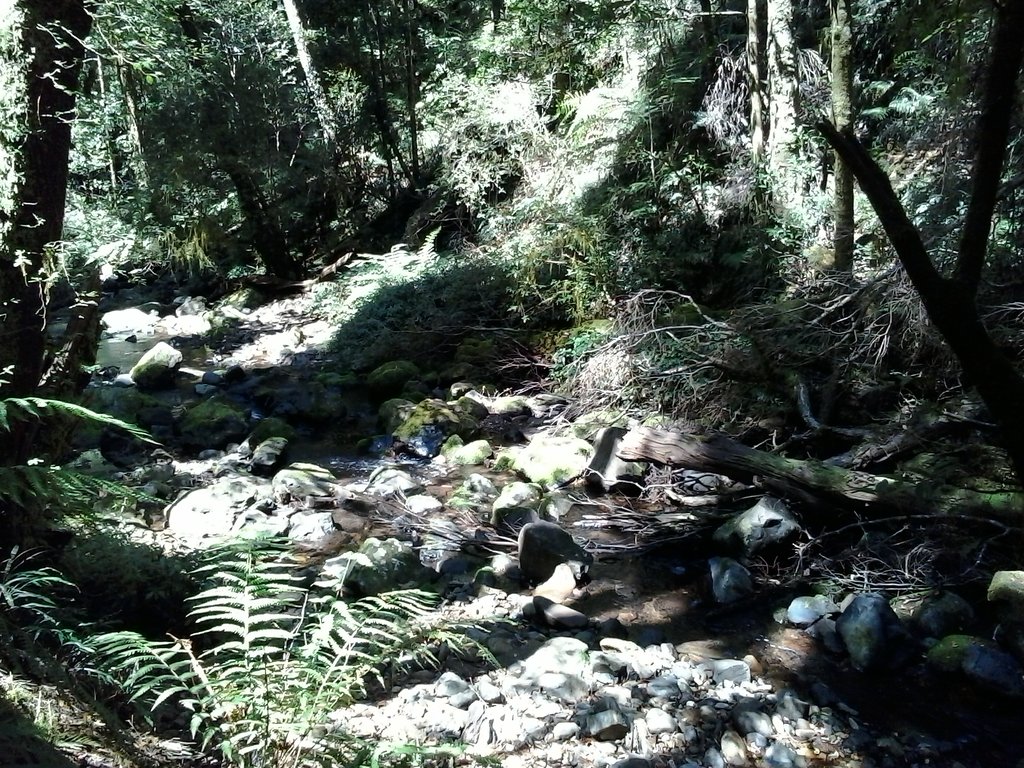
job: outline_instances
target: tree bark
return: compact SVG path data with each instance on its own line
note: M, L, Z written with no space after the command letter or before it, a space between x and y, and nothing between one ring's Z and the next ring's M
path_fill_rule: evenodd
M884 476L844 469L813 460L794 460L750 448L723 435L700 437L651 428L637 428L627 433L619 447L618 457L626 461L644 461L725 475L737 481L754 485L777 495L814 505L836 507L860 513L883 514L953 514L975 513L1019 524L1024 516L1024 493L984 493L929 483L907 483Z
M19 0L8 4L8 11L0 23L0 67L5 83L0 99L4 129L0 134L0 356L0 391L5 397L32 395L42 379L45 348L45 274L50 247L62 237L68 177L68 166L76 87L84 56L82 40L88 35L92 20L82 0ZM0 450L0 459L10 459L28 448L8 446L8 450Z
M773 185L781 195L782 200L777 199L779 195L773 195L777 207L782 203L789 203L798 189L796 170L794 166L797 117L799 98L797 48L793 32L794 27L792 0L767 0L767 35L766 48L769 124L767 140L767 159Z
M842 132L852 129L854 116L853 99L853 71L852 60L853 34L849 0L831 0L831 62L832 84L832 116L835 127ZM835 152L834 167L834 269L848 272L852 270L854 251L854 174L839 155Z
M335 125L335 114L309 49L306 27L299 9L297 0L282 0L298 57L321 127L325 140L332 148L338 142Z
M767 139L765 131L765 98L763 72L764 62L764 41L762 34L764 11L764 0L747 0L747 39L746 46L748 87L750 95L750 111L749 120L751 147L751 161L756 171L762 167L766 153Z
M1024 50L1024 37L1019 33L1024 24L1024 0L1010 0L998 5L990 60L977 131L972 193L953 276L945 277L936 269L918 232L893 189L889 178L850 131L841 132L826 122L818 127L853 173L876 212L929 317L954 352L970 385L974 385L1000 428L1001 438L1019 481L1024 483L1024 379L991 338L978 315L975 298L986 254L990 225L999 188Z

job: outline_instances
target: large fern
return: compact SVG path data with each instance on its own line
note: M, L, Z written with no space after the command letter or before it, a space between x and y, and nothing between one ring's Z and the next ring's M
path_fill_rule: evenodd
M39 510L58 511L66 514L91 513L97 499L108 498L128 502L139 502L149 497L121 484L34 460L26 464L0 465L0 510L12 507L35 512ZM135 425L73 403L35 397L0 399L0 432L10 432L17 422L67 417L123 430L133 437L147 443L156 444L146 431Z
M330 724L330 715L365 693L368 682L381 678L385 669L430 654L428 640L441 632L425 620L434 600L427 593L405 590L347 603L330 584L320 584L318 594L306 588L283 548L263 542L249 542L218 549L196 574L207 579L208 586L192 599L191 617L197 630L191 637L155 642L133 632L110 633L95 639L93 647L109 677L136 701L157 714L188 713L190 733L204 749L218 751L225 762L238 766L298 766L352 763L358 753L370 754L367 747Z

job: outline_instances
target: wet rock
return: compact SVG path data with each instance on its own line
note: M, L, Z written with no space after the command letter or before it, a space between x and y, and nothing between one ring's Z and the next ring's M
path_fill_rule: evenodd
M604 491L618 490L639 492L646 465L635 462L626 462L617 456L618 449L628 430L624 427L606 427L599 430L595 439L593 455L585 471L584 477L587 487Z
M473 438L478 429L478 422L470 415L458 410L441 400L429 398L417 404L397 429L393 431L396 442L415 455L425 458L432 458L440 453L441 446L449 436L456 434L465 439Z
M530 584L542 583L551 577L558 565L562 563L570 564L578 578L593 564L593 556L578 545L570 534L555 524L545 521L536 521L523 526L518 537L518 556L523 575Z
M249 462L251 471L255 474L263 476L271 475L283 463L288 444L288 440L282 437L271 437L259 443L253 452Z
M963 598L953 592L944 592L937 595L930 595L924 599L914 612L912 619L915 628L923 637L939 638L965 631L974 621L974 611L970 604Z
M513 459L513 467L530 481L549 488L578 475L584 471L590 460L593 450L589 443L578 438L537 435Z
M836 628L855 667L864 670L879 667L893 660L902 649L898 646L906 640L906 634L898 617L884 597L875 593L857 594L837 619Z
M720 604L727 604L741 599L753 593L754 589L752 579L748 570L738 562L730 558L716 557L708 561L710 572L712 593L715 601Z
M754 506L731 519L716 530L713 536L714 541L729 547L747 557L769 547L783 543L793 538L800 530L800 526L795 517L784 502L778 499L766 496L759 500Z
M180 366L183 359L183 354L165 342L159 342L146 352L131 370L129 375L139 389L146 391L151 390L156 390L173 386L176 371Z
M789 623L799 627L809 626L823 617L839 611L839 607L828 597L824 595L815 595L795 598L788 607L786 617Z

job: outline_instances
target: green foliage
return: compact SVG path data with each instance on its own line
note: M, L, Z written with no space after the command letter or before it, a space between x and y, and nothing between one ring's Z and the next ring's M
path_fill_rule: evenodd
M22 552L15 546L0 566L0 636L6 644L15 632L27 632L34 635L53 629L57 626L59 609L55 596L62 592L72 589L73 585L56 570L48 566L32 567L33 561L39 557L39 552Z
M291 766L356 764L370 755L371 749L338 727L335 713L366 693L368 685L413 664L431 660L431 644L443 640L458 642L451 632L430 623L428 613L434 602L428 594L409 590L383 594L353 602L341 599L339 582L319 582L314 591L307 588L282 546L263 541L229 545L212 552L195 576L207 580L204 589L189 602L196 631L190 638L156 642L132 632L109 633L94 639L93 647L111 682L119 685L137 702L157 713L187 712L191 734L204 749L217 752L227 764L239 766Z

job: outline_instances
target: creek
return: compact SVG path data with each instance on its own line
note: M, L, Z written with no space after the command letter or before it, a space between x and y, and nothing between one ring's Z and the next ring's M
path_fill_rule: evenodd
M764 584L753 597L727 607L713 604L705 577L709 542L700 537L636 549L637 534L592 525L609 503L627 505L637 516L654 510L634 500L608 498L592 499L578 492L576 502L559 522L576 536L595 540L603 551L590 570L591 583L576 590L566 603L596 622L614 618L626 625L630 637L642 646L667 642L690 646L707 658L751 658L762 676L778 687L792 687L820 705L838 707L852 718L921 745L920 755L934 743L934 766L1015 766L1024 754L1024 705L981 693L951 676L938 675L917 664L871 673L855 671L846 659L826 653L807 633L779 622L775 616L801 588L787 585L779 573L766 568ZM444 501L478 467L450 468L427 462L361 455L353 444L340 443L330 430L318 431L303 422L288 447L291 459L325 466L342 482L365 482L380 466L399 466L427 480L427 492ZM206 371L222 367L228 359L222 352L213 352L200 337L180 338L158 332L129 341L124 333L102 339L96 363L102 368L114 366L126 372L147 350L160 341L168 341L185 354L184 368ZM368 400L350 402L348 430L372 436L377 416ZM163 396L179 405L198 399L193 390L194 377ZM286 369L296 388L316 370L315 355L311 364ZM499 486L516 478L508 473L489 473ZM897 744L893 765L912 764L899 762ZM251 364L233 355L231 362Z

